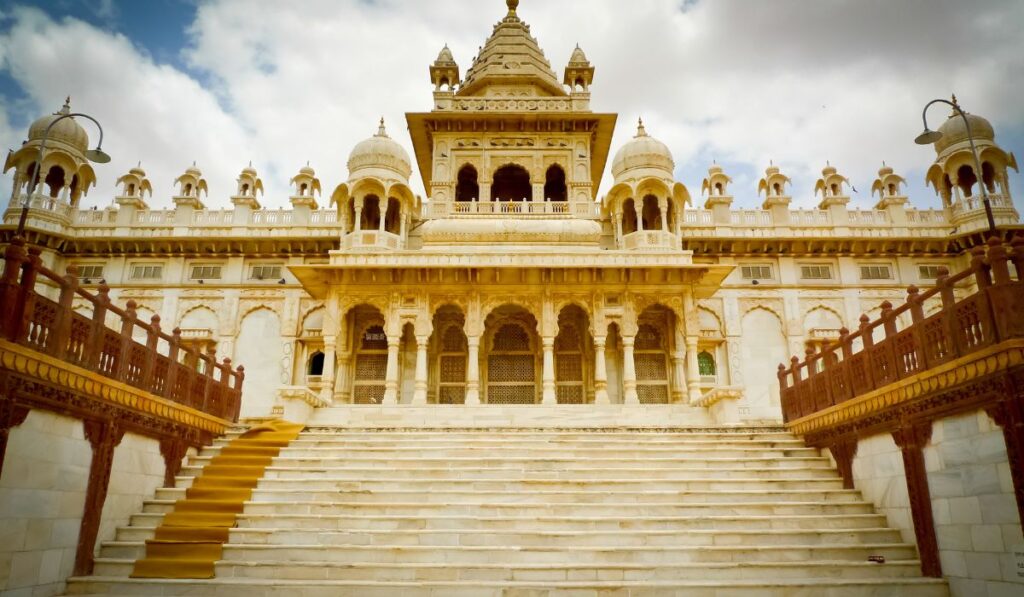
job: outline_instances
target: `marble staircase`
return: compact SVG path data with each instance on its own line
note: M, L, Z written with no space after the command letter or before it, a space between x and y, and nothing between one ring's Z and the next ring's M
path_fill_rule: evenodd
M655 417L647 425L623 426L591 419L584 427L446 426L426 421L419 426L355 427L350 413L315 416L309 428L274 460L242 514L212 580L138 580L127 578L156 526L226 439L205 450L185 465L174 489L160 489L112 540L102 544L94 576L69 579L68 594L266 596L375 595L485 596L594 595L875 595L946 596L945 582L921 577L916 552L856 491L846 490L828 460L780 428L658 427ZM868 562L869 555L885 557L884 564ZM340 416L347 418L343 426L330 421Z

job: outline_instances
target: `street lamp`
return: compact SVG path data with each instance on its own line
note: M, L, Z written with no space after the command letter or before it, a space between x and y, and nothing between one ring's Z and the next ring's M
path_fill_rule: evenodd
M935 143L943 137L943 132L930 130L927 123L926 114L929 107L936 103L943 103L949 105L963 119L976 169L975 176L977 180L986 214L990 233L995 234L996 230L992 209L986 187L982 178L982 169L979 157L973 138L969 121L964 111L960 108L954 95L952 101L941 99L935 99L927 103L922 112L922 118L924 126L924 131L914 139L916 143L922 145L929 145Z
M64 119L79 116L92 121L99 128L100 136L96 148L84 151L84 156L89 160L95 163L108 163L112 158L101 149L103 137L103 129L96 119L84 113L61 114L48 125L43 134L39 148L39 152L27 195L25 199L20 217L16 234L20 236L24 234L31 199L40 179L46 141L49 133L53 126Z

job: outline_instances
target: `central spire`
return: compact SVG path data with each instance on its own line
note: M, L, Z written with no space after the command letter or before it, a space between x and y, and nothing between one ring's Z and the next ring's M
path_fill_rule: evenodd
M508 16L516 16L516 10L519 4L519 0L505 0L509 10Z

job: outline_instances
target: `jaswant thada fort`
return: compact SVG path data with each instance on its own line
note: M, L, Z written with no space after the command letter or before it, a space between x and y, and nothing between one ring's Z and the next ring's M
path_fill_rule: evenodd
M348 156L348 180L322 182L308 164L295 172L289 209L264 209L260 175L251 165L242 169L231 197L211 197L199 166L185 168L168 199L140 166L122 174L109 208L79 207L99 176L115 176L87 160L90 136L68 104L30 125L26 142L5 158L15 180L4 221L2 429L5 451L0 498L0 587L11 594L368 595L564 595L1011 595L1024 590L1020 511L1024 506L1024 463L1022 238L1006 177L1018 166L984 117L955 110L941 125L927 179L943 207L915 208L896 165L880 164L871 209L853 209L841 164L825 164L815 185L816 209L793 209L787 173L769 164L756 188L737 188L722 167L711 164L703 181L678 181L671 149L656 138L659 122L622 123L589 107L595 68L577 45L559 78L513 1L464 72L447 46L428 67L434 107L406 115L414 156L393 139L401 127L372 123ZM735 209L734 194L760 201L760 209ZM614 184L598 188L608 166ZM15 229L27 203L25 232ZM417 175L427 196L411 191Z

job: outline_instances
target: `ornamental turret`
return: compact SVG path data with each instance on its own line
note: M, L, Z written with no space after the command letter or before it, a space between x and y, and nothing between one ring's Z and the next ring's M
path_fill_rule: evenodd
M848 179L837 172L837 169L827 162L826 167L822 169L822 176L816 181L815 188L815 195L821 194L821 201L819 204L819 209L827 209L832 206L836 205L840 205L844 206L849 203L850 198L845 189L850 185Z
M595 69L587 58L585 54L578 44L577 44L564 71L563 84L569 86L573 93L580 92L588 92L593 80Z
M871 190L872 196L878 195L878 202L874 209L885 209L892 205L897 204L901 205L906 204L908 200L903 191L906 184L905 179L894 172L892 168L883 163L882 167L878 171L878 176L873 183Z
M315 170L306 163L290 181L293 191L290 201L293 206L306 206L314 210L320 208L315 197L321 194L321 185L320 181L316 176Z
M187 169L184 173L174 180L174 184L178 185L178 193L172 198L176 206L190 206L194 209L206 209L201 199L201 194L208 194L207 181L203 178L201 170L194 163Z
M260 209L261 206L256 195L262 195L264 191L262 180L258 176L257 172L250 161L249 165L242 170L237 180L236 194L230 199L235 206L246 204L252 209Z
M1018 223L1019 216L1014 208L1007 177L1009 168L1019 171L1014 153L1006 151L996 144L994 128L988 120L978 115L967 113L962 117L955 109L938 129L942 136L934 144L937 156L935 161L926 174L926 183L935 189L955 225L962 229L966 227L975 229L987 226L987 220L982 199L982 184L990 201L994 220L997 225ZM981 170L980 177L970 143L968 132L968 122ZM952 102L957 103L954 95Z
M131 205L139 209L149 209L144 199L145 194L152 196L152 187L144 169L141 168L141 161L138 166L131 168L129 172L117 179L116 184L120 186L120 194L115 198L115 202L121 206Z
M434 63L430 67L430 72L431 80L435 87L435 92L452 92L461 83L459 66L458 66L449 47L445 44Z

